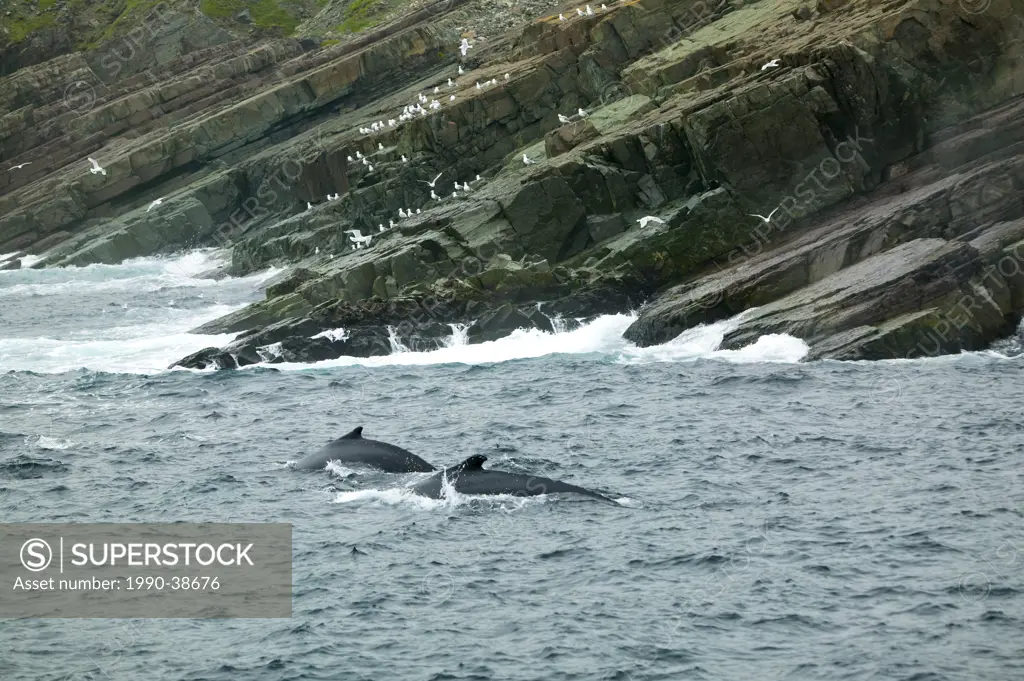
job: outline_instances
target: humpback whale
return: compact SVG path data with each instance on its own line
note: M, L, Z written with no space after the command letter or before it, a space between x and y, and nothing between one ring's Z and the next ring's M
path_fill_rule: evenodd
M614 501L598 493L570 484L538 476L483 469L482 465L488 459L485 455L474 455L457 465L446 469L410 487L417 494L437 499L442 497L443 479L447 479L458 493L470 495L490 495L507 494L521 496L535 496L554 493L574 493L614 503Z
M344 436L330 442L318 451L303 458L294 465L296 469L323 469L329 461L339 461L346 464L361 464L392 473L427 472L438 470L434 466L410 452L395 445L362 437L362 429L361 425Z

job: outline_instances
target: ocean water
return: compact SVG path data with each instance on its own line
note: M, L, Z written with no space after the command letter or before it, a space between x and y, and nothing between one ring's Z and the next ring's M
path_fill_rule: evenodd
M729 322L689 331L666 345L639 350L620 338L633 315L605 316L569 333L520 332L494 343L467 347L459 331L437 351L299 365L256 366L233 372L166 371L167 364L187 353L231 338L191 336L187 330L259 298L270 273L217 281L201 277L223 255L207 251L169 259L141 259L114 266L0 272L0 516L7 522L292 522L294 615L288 620L0 620L0 679L374 680L909 679L1011 679L1024 677L1024 491L1022 487L1024 360L993 351L922 360L869 363L801 362L807 347L795 337L771 336L737 352L716 350ZM292 470L291 462L360 424L366 436L398 444L437 464L453 464L472 454L486 454L489 467L532 472L595 489L619 501L614 505L573 497L420 499L402 488L419 478L339 468L310 472Z

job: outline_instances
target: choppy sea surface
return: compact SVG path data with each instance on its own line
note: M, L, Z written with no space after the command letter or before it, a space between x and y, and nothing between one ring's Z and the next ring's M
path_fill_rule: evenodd
M494 343L466 347L458 334L437 351L299 365L257 366L234 372L166 371L167 364L192 351L231 339L190 335L187 330L261 297L260 287L274 272L220 281L203 278L219 254L198 252L176 258L135 260L116 266L0 272L0 518L5 522L292 522L294 611L290 620L0 620L0 679L370 680L913 679L1024 679L1024 467L1024 361L1008 351L878 363L800 362L807 348L796 338L773 335L734 353L716 350L729 322L690 331L666 345L639 350L620 338L632 315L606 316L572 332L520 332ZM615 505L569 497L421 500L401 488L417 479L341 468L302 473L287 465L360 424L366 436L400 445L436 464L453 464L473 454L486 454L489 468L533 472L594 489L620 501Z

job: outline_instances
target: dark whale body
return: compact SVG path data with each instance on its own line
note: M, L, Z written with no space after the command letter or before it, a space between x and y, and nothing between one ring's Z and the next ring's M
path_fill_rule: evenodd
M458 493L470 495L492 495L505 494L521 496L536 496L555 493L574 493L614 503L614 501L598 493L573 485L537 476L482 469L482 464L487 460L486 456L474 455L457 465L446 469L409 488L418 494L437 499L442 497L442 482L445 477Z
M295 464L296 469L323 469L329 461L338 461L345 464L359 464L376 468L389 473L427 472L438 470L433 465L406 450L394 445L374 440L361 438L362 429L361 425L342 437L332 441L315 453L305 457Z

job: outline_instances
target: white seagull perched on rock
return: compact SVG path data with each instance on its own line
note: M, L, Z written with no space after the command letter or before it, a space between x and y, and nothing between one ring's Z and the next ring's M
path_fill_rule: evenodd
M459 75L463 75L464 74L464 70L462 66L458 66L458 73Z
M99 164L94 158L89 157L88 160L91 164L90 173L95 174L100 173L106 176L106 170L102 167Z
M465 57L470 49L470 45L468 39L463 38L460 45L460 51L462 56Z
M644 216L636 221L640 224L640 228L645 228L648 224L653 223L664 224L665 221L655 216Z
M163 197L160 197L150 203L148 207L146 212L148 212L153 209L153 208L162 204L164 199Z
M586 5L586 13L589 17L594 15L594 11L592 9L590 5Z
M394 221L389 219L389 228L392 229L396 226L395 225Z
M477 80L475 86L477 90L478 90L482 89L480 84Z
M602 10L607 10L607 6L604 4L602 4L601 7Z
M480 181L481 179L481 177L478 173L475 178L475 181Z
M313 206L310 202L307 202L307 211L311 210Z
M522 162L523 160L524 165L536 164L537 162L531 159L524 153L522 157Z
M563 21L562 22L566 21L566 20L563 14L560 13L559 16L559 21Z
M368 166L368 172L373 172L374 170L374 168L372 164L371 164L369 165Z
M453 191L452 194L452 198L457 198L458 196L457 192L455 191Z
M439 94L440 92L440 87L435 87L434 90L434 94Z
M417 214L421 214L421 209L417 208L416 213Z
M586 111L582 108L578 108L577 115L578 115L582 118L588 116L588 112Z
M420 180L418 181L428 184L431 188L435 187L437 180L442 176L443 172L443 171L437 175L432 181L428 181Z
M404 163L407 163L408 161L407 157L403 154L401 157L401 161Z
M400 218L406 218L407 216L403 208L399 208L399 209L398 213Z
M347 157L347 161L350 162L354 162L354 160L352 156L350 155L348 156Z
M363 157L362 156L361 161L364 166L368 166L369 164L369 162L367 158Z
M775 58L766 63L761 67L761 71L767 70L771 68L775 68L779 66L781 61L779 58Z
M510 74L509 73L505 73L504 75L504 79L507 80L511 79L510 78Z
M558 114L558 119L560 123L565 124L572 122L569 118L561 114Z
M578 8L576 9L578 16L585 16L583 11L581 9Z
M430 194L431 195L431 199L438 200L440 199L432 188Z
M765 224L769 224L771 219L775 212L777 212L781 206L779 206L772 210L767 217L759 214L749 214L747 216L756 217L762 220Z
M451 95L449 99L450 102L454 102L455 100L455 96L453 95Z
M382 143L378 143L378 149L379 151L383 151L384 149L384 147Z
M19 165L15 165L8 170L10 171L18 170L30 164L32 162L26 162Z
M453 87L454 83L450 77L449 79L448 77L447 82L448 87Z
M356 157L360 159L362 158L362 154L357 149L356 153Z
M381 232L385 232L386 230L381 223L380 225L379 223L379 231Z

